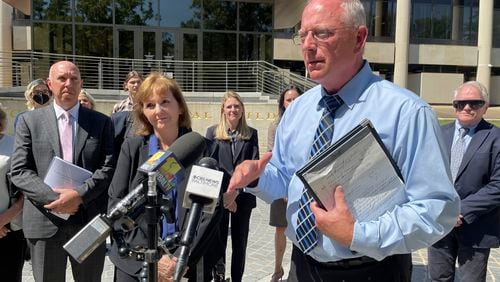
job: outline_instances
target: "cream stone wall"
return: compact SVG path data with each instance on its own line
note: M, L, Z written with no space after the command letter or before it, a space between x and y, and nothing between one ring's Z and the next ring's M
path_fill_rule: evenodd
M453 98L453 93L455 89L463 83L464 79L463 74L437 73L419 73L417 74L410 74L408 77L408 89L409 89L418 94L420 93L420 97L430 104L450 104Z
M276 60L291 60L302 61L302 59L301 48L293 43L292 39L282 38L276 38L273 42L273 53L274 51L273 58Z
M490 82L490 93L489 91L490 97L490 104L495 105L500 105L500 76L492 76Z
M13 46L13 50L19 51L20 50L31 50L31 26L13 26L12 28Z
M371 42L367 42L365 46L364 57L370 62L374 62L388 64L393 64L394 60L394 43L383 43Z
M444 45L418 44L411 44L410 49L409 64L421 64L444 65L472 66L476 66L477 62L477 47L473 46Z

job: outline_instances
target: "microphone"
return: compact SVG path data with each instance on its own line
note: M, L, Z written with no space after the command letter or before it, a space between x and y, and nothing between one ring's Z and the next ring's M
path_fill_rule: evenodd
M185 174L184 168L190 166L198 159L205 149L206 145L205 140L201 135L195 132L189 132L178 138L170 147L166 152L159 152L150 157L147 161L138 168L137 170L145 173L159 171L156 175L157 181L157 186L164 194L184 180ZM123 199L110 209L107 215L98 215L93 219L67 242L63 247L75 260L81 263L99 246L105 241L107 237L112 232L114 222L122 217L132 210L144 204L146 200L145 194L146 186L141 183L130 192Z
M217 170L217 161L212 158L206 157L201 159L197 165L193 165L188 181L183 201L183 208L190 208L189 216L186 228L180 240L180 253L175 268L174 277L174 281L180 281L186 265L187 265L191 247L201 216L202 212L213 214L218 202L223 176L223 172Z

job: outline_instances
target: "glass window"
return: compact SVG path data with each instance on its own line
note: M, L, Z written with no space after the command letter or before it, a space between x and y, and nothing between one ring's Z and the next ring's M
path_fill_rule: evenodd
M112 44L113 32L111 27L97 26L90 26L76 25L75 30L75 38L76 42L75 51L76 55L90 56L103 57L113 57L113 46Z
M43 20L62 21L66 21L71 22L71 0L33 0L33 20Z
M115 20L116 24L132 25L155 26L159 25L157 19L159 18L158 11L158 1L154 0L140 0L136 1L124 0L115 0L116 5L115 8Z
M111 27L75 25L75 30L75 51L76 55L100 57L113 57L113 46L112 42L113 32ZM107 88L111 87L110 81L106 82L99 79L99 73L113 73L111 62L107 60L103 60L100 65L96 60L89 60L85 58L76 58L76 63L79 67L84 83L84 87L89 88L98 88L102 87Z
M410 33L413 38L432 38L432 33L433 11L433 6L432 1L426 0L417 0L412 3L413 7L411 9L412 13L411 26L411 31Z
M365 8L366 17L366 23L369 30L369 36L376 37L389 37L393 38L395 35L396 2L396 0L366 0L362 1Z
M452 17L451 12L452 11L450 1L428 0L417 0L413 2L412 7L411 33L412 38L441 39L450 39L450 31L449 29Z
M112 0L102 0L98 1L92 0L75 0L75 8L76 6L75 15L75 22L94 23L105 23L112 24Z
M479 9L479 0L470 0L468 1L464 1L464 5L458 7L458 35L457 39L462 41L471 43L476 45L478 33Z
M223 30L236 30L237 10L236 2L215 0L204 0L203 4L204 14L204 29Z
M195 28L200 28L201 24L201 4L202 0L161 0L160 3L160 26L165 27L172 27Z
M474 44L477 40L478 14L478 0L463 0L459 1L441 0L416 0L412 2L411 39L432 39L431 43L441 43L443 39L452 40L457 43Z
M72 47L72 38L71 25L57 24L51 24L33 23L33 51L38 52L64 54L70 55L73 52ZM53 57L47 56L42 56L39 58L33 58L33 77L40 78L44 78L48 77L49 66L57 61L61 60L60 56Z
M162 59L156 57L156 34L154 31L150 32L148 31L144 31L143 34L143 43L142 41L143 49L143 59Z
M272 15L273 13L271 4L261 3L239 3L239 16L240 22L239 29L242 31L248 31L271 32L272 30Z
M175 34L171 32L163 32L162 35L162 55L164 60L170 60L174 59L175 53Z
M73 50L72 45L72 29L71 25L65 24L52 24L36 23L33 25L34 43L33 41L34 51L41 52L63 54L72 54Z
M493 38L492 36L493 43L493 47L498 48L500 47L500 1L495 1L495 5L493 17Z
M118 47L119 45L118 56L120 58L126 58L133 59L135 55L134 50L134 31L130 30L120 30L119 28L118 33Z
M238 60L243 61L247 61L264 60L270 62L272 61L272 49L273 43L271 35L259 34L241 34L239 37L239 56Z
M207 32L203 34L203 60L208 61L232 61L236 60L236 34L230 33L211 33Z
M187 60L196 61L198 60L198 34L183 34L183 45L182 43L183 49L183 60Z

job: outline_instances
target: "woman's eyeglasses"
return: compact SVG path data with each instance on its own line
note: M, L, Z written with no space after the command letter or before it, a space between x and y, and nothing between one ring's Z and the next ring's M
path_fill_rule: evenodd
M458 110L462 111L465 107L467 104L473 110L477 110L481 108L485 105L486 102L483 100L456 100L454 101L453 102L453 107Z

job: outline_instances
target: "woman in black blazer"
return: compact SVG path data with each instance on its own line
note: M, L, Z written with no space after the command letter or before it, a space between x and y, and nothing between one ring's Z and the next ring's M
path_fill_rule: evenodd
M188 108L180 89L175 81L154 73L149 76L141 85L137 94L134 109L134 120L137 124L137 136L126 138L121 148L114 177L109 188L109 208L114 206L147 177L142 173L137 173L137 168L147 160L151 155L160 150L166 151L177 138L190 131L191 122ZM121 258L118 253L118 249L124 245L129 248L147 247L147 225L144 218L140 216L136 219L137 225L120 237L120 232L114 232L114 239L111 246L110 259L115 265L115 274L114 281L124 282L131 281L138 281L142 263L133 258ZM200 273L204 273L204 281L211 281L210 271L215 264L202 258L212 241L220 241L218 229L222 214L222 208L217 208L213 215L204 213L191 249L188 266L189 270L185 276L191 281L197 281ZM170 224L162 220L160 228L163 237L179 231L183 231L187 222L189 210L181 208L188 176L184 181L177 187L164 196L171 199L175 204L175 222ZM160 281L171 281L176 260L170 255L163 255L158 264L160 276ZM197 263L203 259L204 270L196 269ZM212 146L207 143L207 149L204 155L209 157ZM142 215L143 211L139 211L134 213ZM190 174L187 168L186 175ZM115 230L120 228L115 225Z
M243 102L240 96L235 91L227 91L222 99L220 118L220 123L207 129L206 138L215 141L218 146L217 154L219 161L219 167L224 173L223 188L225 193L234 169L238 164L245 160L255 160L259 158L258 141L257 130L248 126L245 117L245 110ZM232 255L231 264L231 281L237 282L241 281L244 270L250 219L252 209L256 207L256 197L242 191L237 196L235 202L233 195L224 194L224 203L227 208L223 213L223 221L220 226L222 240L221 244L215 248L214 253L218 252L220 262L215 270L216 274L215 281L223 281L225 269L225 253L227 242L229 219L231 220ZM228 207L227 203L231 203Z

